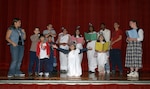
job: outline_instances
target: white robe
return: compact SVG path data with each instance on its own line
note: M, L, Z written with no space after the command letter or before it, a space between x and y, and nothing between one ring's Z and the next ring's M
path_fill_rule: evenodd
M67 71L68 60L68 56L67 58L68 54L65 54L61 52L59 52L60 66L60 70L66 70ZM60 35L60 43L68 43L68 42L70 35L68 34L64 35ZM68 50L69 48L69 46L68 45L62 46L64 45L60 45L60 48Z
M76 46L77 49L83 49L83 45L81 43L77 43ZM81 64L82 63L83 55L83 53L80 53L79 56Z
M108 60L108 56L107 53L98 53L97 51L97 57L98 69L99 73L100 72L102 67L103 69Z
M95 70L97 67L97 62L95 56L94 58L95 48L95 42L97 41L90 41L92 42L88 42L87 47L87 48L91 47L92 49L93 50L89 50L87 51L88 65L89 71L95 72Z
M78 49L74 50L73 50L69 52L68 57L68 71L67 75L71 77L78 77L82 75L81 63L80 60L79 56L80 50Z

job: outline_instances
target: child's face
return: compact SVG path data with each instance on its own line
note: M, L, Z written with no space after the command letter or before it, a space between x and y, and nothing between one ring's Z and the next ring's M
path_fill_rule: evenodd
M93 30L93 28L91 27L89 27L89 31L92 32Z
M40 36L40 41L43 42L44 42L45 37L44 39L43 35L41 38Z
M99 39L101 41L105 40L104 39L103 36L100 36Z
M75 49L75 46L74 45L70 45L70 49L73 50Z
M47 27L48 31L49 30L53 27L52 24L49 24Z
M80 33L80 31L78 30L76 30L76 35L79 35Z
M35 28L34 32L35 34L39 34L40 33L39 28Z
M65 34L67 34L67 29L64 29L63 32Z
M50 37L48 39L50 43L52 41L52 37Z

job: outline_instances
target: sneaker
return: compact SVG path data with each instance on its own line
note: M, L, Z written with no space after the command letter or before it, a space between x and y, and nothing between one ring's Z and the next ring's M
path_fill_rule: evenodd
M33 76L33 73L29 73L28 75L29 77Z
M133 77L139 77L139 73L138 72L134 72L134 75L130 76Z
M11 75L7 75L8 78L13 78L15 76Z
M23 73L19 74L15 74L15 77L25 77L25 74Z
M35 72L35 76L37 77L38 76L38 72Z
M39 76L42 76L43 74L43 72L41 72L40 71Z
M134 74L134 72L129 72L131 73L127 74L128 77L132 77Z
M49 73L44 73L45 78L46 77L49 77Z

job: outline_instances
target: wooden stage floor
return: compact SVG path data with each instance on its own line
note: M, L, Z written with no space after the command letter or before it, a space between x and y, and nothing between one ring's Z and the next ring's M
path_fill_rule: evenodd
M89 84L96 84L94 85L101 84L146 84L150 85L150 72L140 72L140 77L138 78L134 78L128 77L127 78L126 73L122 73L124 74L121 76L119 76L119 73L116 73L116 75L108 74L103 75L105 76L99 76L98 73L93 73L83 72L82 76L80 78L66 77L68 76L64 73L62 73L56 72L58 73L54 73L49 77L38 77L32 76L34 77L29 77L26 75L25 77L21 77L7 78L7 72L5 71L0 71L0 84L86 84L84 85Z

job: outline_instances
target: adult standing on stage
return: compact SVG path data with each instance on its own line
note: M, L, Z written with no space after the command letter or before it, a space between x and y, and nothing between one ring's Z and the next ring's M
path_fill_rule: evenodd
M12 59L11 62L8 74L8 77L20 76L24 76L26 75L22 73L20 69L21 66L24 53L24 40L26 39L26 35L25 30L21 28L21 20L18 18L14 18L12 24L8 29L6 35L6 40L9 42L10 46L10 51Z
M101 23L101 28L99 32L97 33L99 34L103 34L104 38L106 42L110 42L110 39L111 33L109 29L107 29L105 23ZM105 70L109 75L110 71L109 59L105 65ZM109 50L107 53L108 57L109 55Z
M142 69L142 42L144 38L144 32L142 28L141 30L138 26L137 21L133 20L132 19L129 23L129 24L131 28L130 30L136 30L138 35L137 38L127 37L127 43L126 56L125 67L131 68L130 69L130 73L126 75L129 77L139 77L139 75L138 71L141 67Z
M121 76L123 72L122 65L121 53L122 39L123 32L122 31L119 27L120 26L116 21L114 24L114 30L115 30L112 34L111 43L110 58L112 65L112 73L114 76L116 72L116 68L114 67L118 66L120 74Z
M62 26L62 31L63 32L59 33L57 43L58 43L60 48L67 50L69 49L69 46L68 46L70 39L70 35L68 33L67 29L63 27ZM68 68L68 56L67 58L68 55L61 52L59 52L60 66L60 72L62 73L66 73Z

